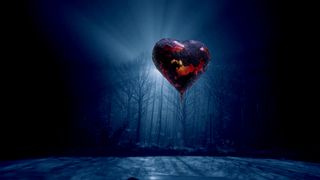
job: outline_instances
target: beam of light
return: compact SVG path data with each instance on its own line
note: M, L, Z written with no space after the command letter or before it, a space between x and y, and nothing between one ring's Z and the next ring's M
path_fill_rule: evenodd
M138 2L133 0L130 0L125 3L121 1L97 1L94 3L66 3L59 1L67 28L81 43L84 48L99 59L106 59L103 57L108 57L108 60L114 63L126 61L130 60L142 52L148 52L151 57L151 52L154 45L159 39L171 37L181 40L193 39L200 38L204 35L212 32L205 33L206 30L201 28L204 24L208 22L210 9L206 0L199 3L191 1L172 1L164 0L156 1L142 0Z

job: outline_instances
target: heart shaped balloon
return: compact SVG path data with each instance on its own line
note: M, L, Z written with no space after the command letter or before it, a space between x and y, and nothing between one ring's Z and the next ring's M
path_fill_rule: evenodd
M158 41L155 45L153 49L153 61L156 67L167 80L180 92L181 96L183 95L187 88L191 86L198 78L205 71L210 59L210 54L208 48L202 43L198 41L193 40L189 40L181 42L177 41L179 40L165 38Z

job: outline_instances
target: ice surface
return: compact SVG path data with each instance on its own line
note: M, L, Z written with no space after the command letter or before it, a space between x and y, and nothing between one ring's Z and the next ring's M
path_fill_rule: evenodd
M55 157L36 159L2 162L0 164L0 179L127 179L131 177L139 179L207 179L320 179L320 164L297 161L269 159L244 158L232 157L212 157L190 156L173 156L169 157L163 156L155 157Z

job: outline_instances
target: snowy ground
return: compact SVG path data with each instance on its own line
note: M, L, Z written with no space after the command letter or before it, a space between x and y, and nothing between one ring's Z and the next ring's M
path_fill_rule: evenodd
M26 160L14 161L0 162L0 179L126 179L133 177L140 179L232 179L320 179L320 164L295 161L267 159L241 158L233 157L207 157L185 156L175 156L169 157L164 156L160 157L128 157L124 158L118 157L73 157L47 158Z

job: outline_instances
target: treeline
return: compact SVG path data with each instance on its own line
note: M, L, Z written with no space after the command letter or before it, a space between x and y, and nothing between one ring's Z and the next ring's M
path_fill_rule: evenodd
M270 137L270 127L275 115L275 101L267 74L267 67L247 66L239 66L232 64L219 64L211 62L207 70L184 95L181 99L179 94L155 68L150 57L144 53L131 61L113 66L109 73L112 84L100 103L99 116L97 126L93 131L95 142L100 145L113 146L129 146L173 148L243 148L254 146L263 146L268 145Z

